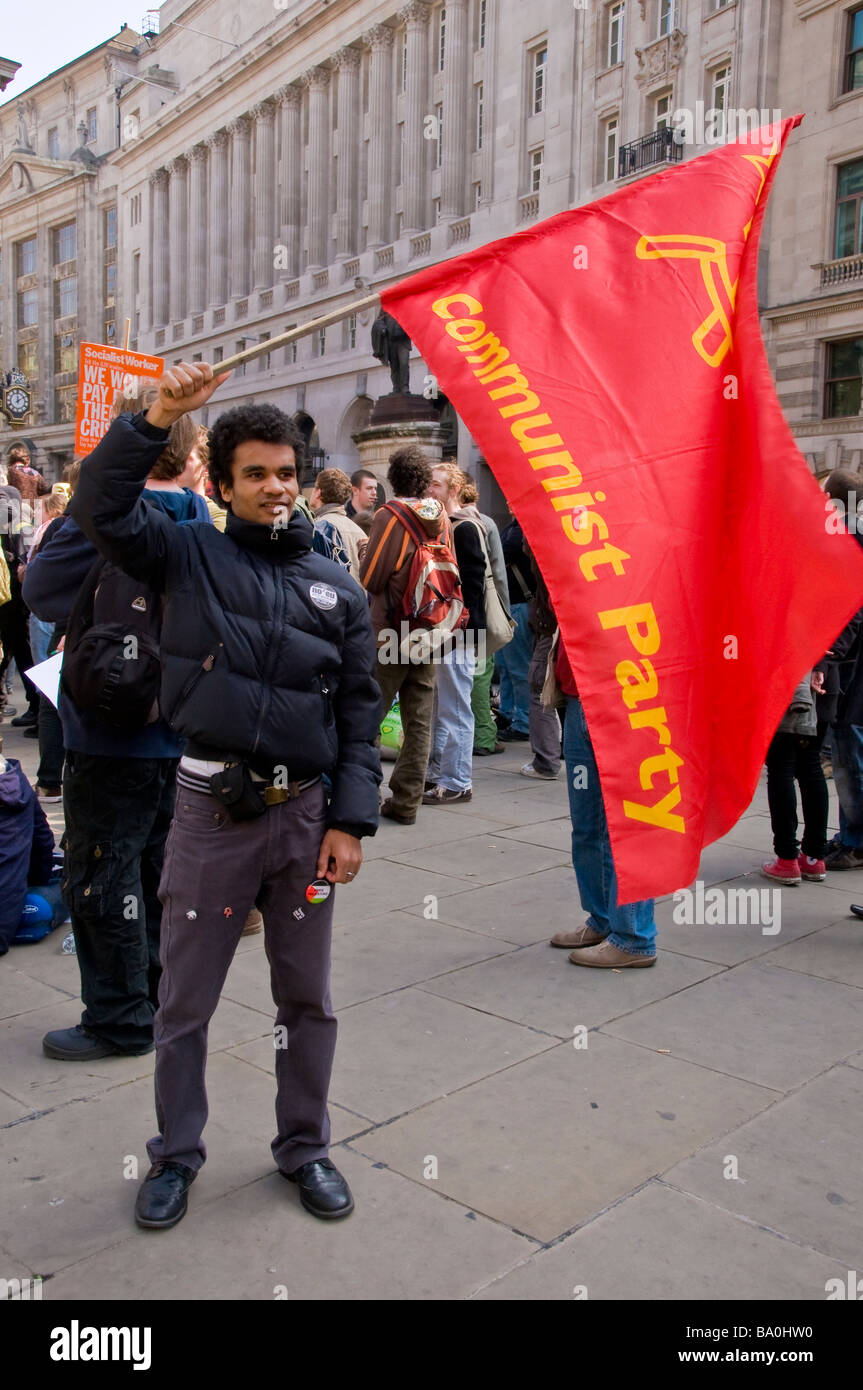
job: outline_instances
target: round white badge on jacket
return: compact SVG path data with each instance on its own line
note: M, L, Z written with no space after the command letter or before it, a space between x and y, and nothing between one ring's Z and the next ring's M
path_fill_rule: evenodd
M337 594L334 588L322 583L315 583L310 588L310 596L313 603L320 608L326 610L332 609L336 604L338 600Z

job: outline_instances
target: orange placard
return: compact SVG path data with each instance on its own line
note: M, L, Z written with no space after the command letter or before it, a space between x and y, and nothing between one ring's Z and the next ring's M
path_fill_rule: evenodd
M80 457L88 455L109 428L111 408L116 392L128 387L130 380L137 377L160 378L164 370L164 359L120 348L91 343L80 343L79 382L77 398L75 452Z

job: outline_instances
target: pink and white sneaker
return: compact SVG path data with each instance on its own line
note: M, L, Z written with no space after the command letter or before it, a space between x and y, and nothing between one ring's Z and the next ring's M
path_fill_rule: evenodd
M797 861L802 879L809 881L823 881L826 877L826 866L824 860L816 859L800 854Z
M801 869L797 860L788 860L777 858L774 862L762 864L762 873L767 877L782 884L790 886L799 886L801 882Z

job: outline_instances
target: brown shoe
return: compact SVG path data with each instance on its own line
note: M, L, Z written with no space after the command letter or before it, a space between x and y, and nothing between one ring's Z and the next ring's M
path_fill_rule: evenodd
M576 965L616 969L654 966L657 956L642 956L621 950L605 940L601 944L585 949L573 951L569 958L570 962Z
M413 825L416 821L416 815L405 815L396 811L393 807L392 798L382 804L380 810L380 815L403 825Z
M263 918L261 913L257 908L253 908L250 912L245 923L241 936L245 936L258 933L263 929Z
M598 944L603 941L604 937L585 924L580 928L572 932L561 932L552 937L550 941L550 946L566 949L590 947Z

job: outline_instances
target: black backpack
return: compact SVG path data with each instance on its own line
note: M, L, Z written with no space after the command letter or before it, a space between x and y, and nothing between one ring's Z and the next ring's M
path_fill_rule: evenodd
M99 558L95 561L77 597L67 625L61 673L61 691L69 696L79 710L97 715L118 732L135 733L159 718L158 700L161 680L160 641L162 606L160 596L142 582L132 578L114 564Z

